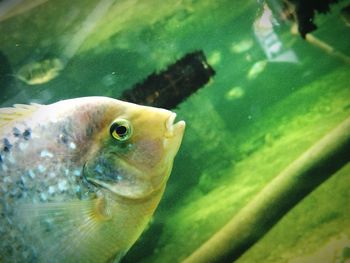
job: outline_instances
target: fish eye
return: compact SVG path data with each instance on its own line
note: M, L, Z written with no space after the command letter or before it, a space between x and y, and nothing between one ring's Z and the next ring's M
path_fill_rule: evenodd
M117 119L111 124L110 129L110 135L115 139L122 142L127 140L131 137L132 133L132 127L130 122L124 119Z

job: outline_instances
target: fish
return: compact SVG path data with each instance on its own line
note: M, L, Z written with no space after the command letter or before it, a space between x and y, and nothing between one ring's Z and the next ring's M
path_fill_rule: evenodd
M49 58L38 61L34 61L29 63L22 66L14 76L20 80L28 85L38 85L46 83L56 78L64 68L65 64L62 59L58 58Z
M163 109L139 105L107 97L82 97L58 101L49 105L34 104L16 104L12 107L0 109L0 262L117 262L121 259L142 233L161 199L185 130L185 121L175 122L176 113Z

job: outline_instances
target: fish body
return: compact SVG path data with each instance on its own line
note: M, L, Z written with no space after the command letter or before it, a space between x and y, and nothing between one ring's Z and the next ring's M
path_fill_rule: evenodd
M166 110L137 105L104 97L88 97L61 101L50 105L18 105L0 110L0 236L0 262L106 262L121 258L141 234L159 202L172 167L173 160L180 146L185 126L183 121L174 124L176 114Z
M38 85L46 83L56 78L64 68L64 63L62 59L56 58L51 58L29 63L21 67L15 75L18 79L22 81L28 85Z

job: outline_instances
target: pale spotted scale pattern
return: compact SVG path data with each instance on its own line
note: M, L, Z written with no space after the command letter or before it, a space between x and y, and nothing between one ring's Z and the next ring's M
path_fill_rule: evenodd
M91 187L84 184L81 174L82 167L73 160L67 163L67 159L62 163L62 158L69 159L69 155L76 156L77 144L70 135L72 125L70 121L58 123L54 120L45 124L41 124L34 127L29 127L24 123L20 123L9 132L2 138L0 138L0 190L0 234L2 241L0 244L0 254L9 262L36 262L36 251L27 244L21 237L23 231L27 231L21 225L14 222L16 204L28 202L33 203L43 203L55 200L55 202L67 200L78 197L81 198L87 197L91 191ZM41 149L41 145L47 140L53 140L55 149ZM14 251L23 251L21 257ZM24 155L31 157L24 158Z

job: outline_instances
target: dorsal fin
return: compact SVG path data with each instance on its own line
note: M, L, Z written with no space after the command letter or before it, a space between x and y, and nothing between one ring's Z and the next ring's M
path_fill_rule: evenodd
M34 103L32 103L28 105L26 104L14 104L13 107L1 108L0 109L0 127L1 127L12 121L13 121L24 118L32 114L44 105L42 105Z

